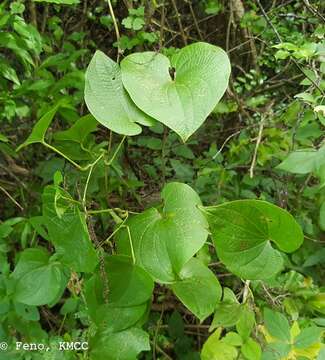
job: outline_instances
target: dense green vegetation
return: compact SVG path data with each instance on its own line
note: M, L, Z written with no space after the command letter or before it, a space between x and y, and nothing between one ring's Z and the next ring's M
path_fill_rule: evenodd
M325 270L325 145L324 138L325 116L325 5L319 0L195 0L102 0L29 0L5 1L0 7L0 359L178 360L230 360L325 359Z

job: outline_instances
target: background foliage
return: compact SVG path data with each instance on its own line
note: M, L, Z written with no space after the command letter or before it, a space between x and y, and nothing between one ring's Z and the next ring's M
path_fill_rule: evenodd
M0 5L0 263L0 340L9 343L9 351L1 353L1 358L16 359L162 359L324 359L325 351L322 342L325 308L324 268L325 256L325 162L324 139L325 113L324 95L325 89L324 5L321 1L295 0L263 1L220 0L100 1L57 0L53 1L3 1ZM111 132L93 119L84 102L85 71L95 51L99 49L116 62L135 52L151 50L171 58L181 48L198 40L221 46L229 54L232 70L227 92L206 121L185 143L172 131L158 123L134 137L125 137ZM162 285L165 274L156 273L156 285L139 263L132 264L122 255L107 258L107 254L129 254L126 223L133 213L140 213L147 220L159 205L171 182L186 183L196 191L209 213L213 215L212 234L190 262L171 287ZM250 216L248 205L241 208L236 201L244 199L265 200L289 211L300 224L304 234L304 244L290 255L276 242L279 256L284 263L277 275L263 280L241 280L247 277L236 259L221 251L217 257L213 244L226 220L221 206L231 206L243 216ZM198 284L210 284L215 290L210 297L217 299L214 309L202 312L189 305L193 297L210 305L209 294L190 282L192 272L200 273ZM55 343L77 339L89 340L89 352L58 352ZM16 341L44 343L52 347L48 352L16 352L13 345ZM193 204L193 198L185 207L184 221L196 216L188 210ZM184 298L184 288L195 292ZM209 206L228 202L233 205ZM141 259L150 267L150 259Z

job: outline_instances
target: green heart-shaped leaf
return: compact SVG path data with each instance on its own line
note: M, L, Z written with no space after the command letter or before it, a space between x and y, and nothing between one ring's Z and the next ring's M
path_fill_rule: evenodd
M121 62L122 78L124 86L137 106L146 113L175 131L185 141L199 128L224 94L227 88L231 69L227 54L221 48L205 43L200 42L185 47L172 57L171 61L164 55L153 52L134 53L128 56Z
M301 228L292 216L284 210L272 204L263 201L255 200L239 200L216 206L203 208L209 222L213 240L216 247L219 258L233 273L245 279L266 279L271 277L277 273L281 268L283 264L282 254L271 246L271 242L275 243L281 251L288 252L292 252L299 248L303 240L303 234Z
M107 277L107 283L109 291L107 304L104 299L105 295L105 289L104 280L100 268L90 279L86 280L84 293L87 304L88 312L97 325L105 328L107 332L112 332L124 330L133 325L143 316L147 309L148 302L151 298L154 284L152 278L143 269L138 266L134 265L129 257L113 255L105 257L105 270Z
M187 185L179 183L170 183L164 187L162 194L162 198L164 202L164 208L160 212L155 208L149 209L142 213L131 218L126 224L129 228L129 232L125 229L119 232L117 236L117 240L118 248L120 253L135 257L136 264L143 268L157 281L163 283L173 283L177 278L177 274L181 271L183 267L203 245L208 235L206 219L197 207L201 202L199 197L192 188Z
M17 280L14 295L14 300L21 303L33 306L37 306L51 303L61 296L64 289L69 279L69 275L61 264L57 262L50 263L50 255L44 248L30 248L22 252L21 256L12 275L13 278Z
M176 295L188 309L192 312L202 321L213 312L222 294L222 290L218 280L212 271L198 260L193 257L183 268L179 274L180 279L171 285L172 289Z
M89 110L96 120L109 129L120 134L127 135L135 135L141 133L141 128L138 124L149 126L154 125L154 120L137 108L123 87L121 77L121 73L119 65L108 57L102 51L96 51L87 69L85 79L85 101Z
M149 351L150 349L149 335L144 331L137 327L133 327L126 330L114 333L107 332L105 329L100 329L90 341L90 360L133 360L137 359L139 353L143 351Z

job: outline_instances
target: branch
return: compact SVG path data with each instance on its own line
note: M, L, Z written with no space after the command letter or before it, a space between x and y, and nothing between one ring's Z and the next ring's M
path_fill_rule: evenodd
M309 0L303 0L304 3L307 8L313 15L318 16L324 23L325 21L325 17L312 6L309 2Z

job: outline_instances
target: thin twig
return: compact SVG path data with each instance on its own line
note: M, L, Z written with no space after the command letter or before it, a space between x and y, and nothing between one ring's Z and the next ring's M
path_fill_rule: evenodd
M232 1L230 1L229 4L229 9L230 13L227 26L226 39L226 52L229 53L229 49L230 35L231 25L233 22L233 16ZM246 41L249 42L250 40Z
M265 116L262 116L262 118L260 122L259 130L254 151L253 157L249 171L250 177L251 178L255 177L254 176L254 170L256 163L258 149L262 138L263 131L265 119Z
M267 14L264 9L260 1L261 0L256 0L257 3L263 15L263 16L272 29L280 43L282 43L282 40L280 35L276 28Z
M173 360L165 351L158 346L158 344L155 344L155 346L158 352L160 352L165 358L165 360ZM153 344L152 340L151 342L150 340L151 344L152 346Z
M308 240L318 243L325 243L325 239L323 242L323 240L319 240L311 238L306 235L303 236Z
M157 343L157 339L159 332L159 331L161 324L164 312L164 308L162 308L159 319L158 318L157 324L154 335L153 342L153 351L152 356L153 354L153 360L156 360L156 353Z
M242 131L243 130L239 130L237 131L226 138L226 139L220 148L217 152L212 158L213 159L215 159L222 151L225 146L228 142L232 138L237 135L241 133Z
M9 192L7 192L7 190L0 185L0 189L15 205L22 211L25 209L11 196Z
M312 14L318 16L324 23L325 21L325 17L312 6L309 2L309 0L303 0L304 3L307 8Z
M187 46L187 38L185 34L181 19L181 17L178 10L175 0L171 0L175 11L179 27L182 37L185 46L186 44Z
M194 12L193 7L191 1L191 0L190 1L186 1L189 5L190 10L195 26L200 39L200 40L204 40L201 30L200 30L198 22Z
M279 33L269 17L265 11L260 1L261 0L256 0L257 3L266 21L272 29L278 40L281 45L282 43L282 39ZM315 81L306 73L303 70L300 66L298 62L292 57L290 57L290 58L297 68L320 92L324 97L325 95L323 91Z
M161 18L160 22L161 26L160 28L159 45L160 49L162 49L164 41L164 32L165 14L165 2L163 1L162 5L161 14Z

